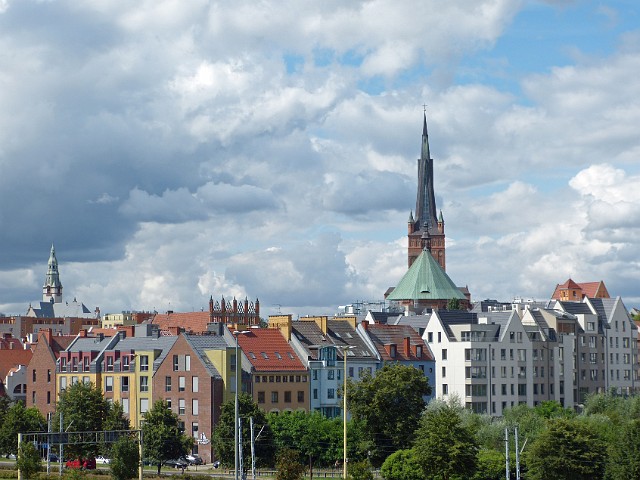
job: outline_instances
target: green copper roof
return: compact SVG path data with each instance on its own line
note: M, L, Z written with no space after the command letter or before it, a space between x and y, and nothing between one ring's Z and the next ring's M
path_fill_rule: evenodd
M429 252L424 250L416 260L415 260L409 269L393 291L387 297L388 300L447 300L454 298L463 300L466 298L460 290L453 282Z

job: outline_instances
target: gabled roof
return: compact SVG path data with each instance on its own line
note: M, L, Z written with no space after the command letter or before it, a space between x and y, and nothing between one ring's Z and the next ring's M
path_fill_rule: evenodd
M566 282L557 285L551 297L553 299L560 299L560 292L562 291L571 289L580 291L582 297L593 298L610 298L610 296L603 281L577 283L570 278Z
M223 337L215 335L201 335L183 334L183 338L191 347L212 377L219 378L223 378L209 358L206 353L209 350L226 350L229 346Z
M8 372L13 368L19 365L28 365L33 355L32 351L28 349L0 349L0 383L3 383Z
M251 364L254 370L258 372L279 371L306 371L306 368L297 356L282 334L279 329L267 329L257 328L248 330L248 333L237 335L239 345L242 351Z
M593 315L594 313L588 304L581 302L559 301L556 303L561 306L562 310L575 315L578 314L589 314Z
M416 330L409 325L390 325L368 324L365 330L376 348L382 360L391 362L396 361L433 361L432 355L428 346ZM396 345L396 357L392 357L385 346ZM422 346L422 357L417 359L415 351L415 346ZM409 338L410 352L404 351L404 343L406 338Z
M167 330L171 327L176 327L183 328L188 333L202 333L207 332L207 326L211 321L210 311L201 311L199 312L191 312L159 314L155 315L151 323L159 326L161 330Z
M388 295L387 300L447 300L454 299L467 300L464 295L433 257L429 251L423 250L419 257L415 260L393 291Z

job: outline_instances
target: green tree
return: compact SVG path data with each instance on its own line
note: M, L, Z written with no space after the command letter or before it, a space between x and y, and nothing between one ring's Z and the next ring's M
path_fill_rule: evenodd
M32 478L35 478L42 467L42 463L37 448L30 442L22 442L19 448L19 452L16 464L16 466L20 471L24 478L28 480Z
M373 474L369 460L360 460L362 461L349 462L347 475L349 480L373 480Z
M556 480L599 480L603 478L607 456L607 447L605 442L598 436L593 427L584 421L577 419L556 418L549 421L548 428L540 433L525 453L529 479L536 480L544 480L552 478Z
M300 453L295 450L284 448L279 451L276 460L276 480L301 480L304 475L304 466L299 462Z
M505 456L503 452L498 451L491 449L481 449L477 453L476 471L471 480L502 480L505 476ZM515 455L510 455L511 474L511 478L515 478Z
M414 450L398 450L389 456L384 462L381 467L381 475L386 480L423 480L424 476L422 468L415 458Z
M609 445L609 461L607 467L607 474L606 478L612 480L634 480L640 478L640 419L633 419L622 427L618 437L616 441Z
M239 415L242 420L242 446L244 465L250 465L251 459L251 445L250 418L253 417L255 433L261 432L255 442L256 464L273 466L275 462L273 447L273 435L265 414L253 400L251 396L245 393L240 393L238 397ZM212 445L218 459L226 466L233 466L235 462L234 447L234 437L235 399L232 399L222 405L220 417L218 424L212 435Z
M150 410L143 414L142 435L143 433L143 456L157 466L157 471L159 476L162 464L167 460L180 457L184 455L189 451L193 444L193 439L185 435L180 429L179 418L168 406L166 402L161 399L155 402Z
M460 310L460 300L457 298L452 298L448 300L447 306L447 310Z
M63 431L75 432L96 431L101 431L109 410L109 406L100 388L91 383L77 382L61 391L57 406L57 414L63 416ZM71 457L76 456L80 457L95 456L101 447L95 444L82 444L78 445L69 445L65 447L65 454ZM59 427L60 421L52 423L55 427Z
M140 463L138 444L136 440L128 436L122 436L111 446L111 457L110 470L112 477L116 480L128 480L137 477L138 473L139 461Z
M124 415L123 406L118 402L116 401L108 405L108 410L103 425L102 429L106 431L117 431L130 430L131 428L129 419ZM106 443L102 449L105 455L111 456L111 449L114 444Z
M423 372L412 366L406 366L399 364L387 364L373 375L365 374L358 383L349 382L347 399L348 407L353 419L363 424L363 431L367 432L371 446L371 461L379 466L389 453L412 444L416 428L425 406L424 396L431 394L431 388Z
M41 431L46 431L46 420L36 407L25 408L22 402L15 402L8 410L4 416L3 422L0 428L0 443L1 449L4 453L17 454L18 452L17 434L21 433Z
M476 466L476 457L478 449L473 431L462 423L462 418L457 408L446 403L433 401L425 412L420 422L414 449L417 462L421 465L426 479L434 479L447 480L458 477L469 478L474 474Z
M296 446L301 455L301 460L307 463L311 479L313 477L313 468L316 463L324 466L331 465L335 462L338 443L341 452L342 444L342 419L328 419L318 412L307 413L300 411L293 412L273 413L267 415L267 420L271 429L277 450L287 448L292 445ZM335 428L336 423L340 423L340 429Z

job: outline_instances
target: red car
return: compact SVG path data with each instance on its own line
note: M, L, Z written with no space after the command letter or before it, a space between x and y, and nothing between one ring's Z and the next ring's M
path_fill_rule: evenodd
M69 460L65 463L66 468L86 470L96 469L96 462L95 458L89 458L87 459L77 459Z

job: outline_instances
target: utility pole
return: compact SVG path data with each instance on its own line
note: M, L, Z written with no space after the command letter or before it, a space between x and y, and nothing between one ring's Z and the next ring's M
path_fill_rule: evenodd
M239 441L238 445L239 457L239 475L242 480L245 480L246 477L244 473L243 449L242 446L243 439L242 436L241 419L239 416L237 425L238 431L238 435Z
M255 445L254 430L254 426L253 417L250 417L250 426L251 444L251 448L252 470L252 480L256 480L255 456Z
M509 446L508 429L509 428L505 427L505 447L506 469L506 480L510 480L510 475L509 456Z
M515 442L516 464L516 480L520 480L520 453L518 443L518 428L516 425L514 434L515 436Z

